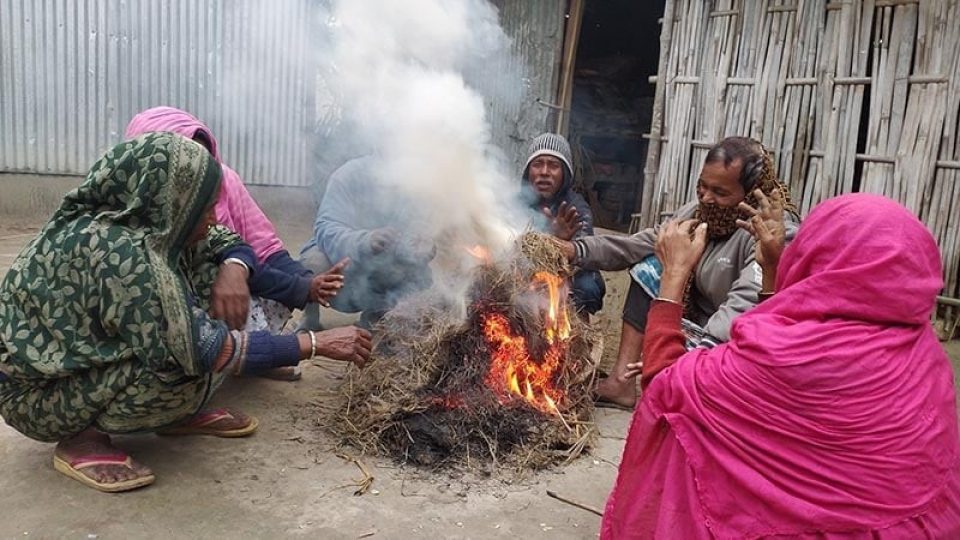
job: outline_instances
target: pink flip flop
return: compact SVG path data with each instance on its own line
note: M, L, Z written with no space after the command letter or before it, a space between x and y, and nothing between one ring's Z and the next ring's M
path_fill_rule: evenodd
M229 408L216 408L202 411L180 425L156 431L158 435L169 436L179 436L206 435L227 438L233 438L244 437L252 434L257 430L259 423L256 418ZM242 425L236 426L235 420L247 420Z
M70 460L54 455L53 462L55 470L87 486L102 492L114 493L127 491L147 486L155 482L155 475L151 474L128 480L110 483L100 482L85 474L82 470L96 466L122 466L133 471L132 459L126 454L119 453L110 455L94 454L75 458Z

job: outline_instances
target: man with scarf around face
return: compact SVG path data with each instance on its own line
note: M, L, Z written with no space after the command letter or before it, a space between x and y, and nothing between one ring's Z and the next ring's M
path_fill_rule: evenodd
M523 196L530 207L544 217L538 228L566 241L593 235L593 222L589 205L583 197L571 189L573 183L572 154L569 143L560 134L544 133L534 139L530 144L528 157L523 173ZM573 276L570 295L579 314L594 314L602 308L605 291L605 284L599 271L582 269Z
M708 245L687 287L684 310L685 318L703 328L702 347L729 340L731 324L735 318L756 305L761 287L762 273L755 260L754 239L745 231L737 228L736 221L743 218L737 207L741 200L756 208L753 191L759 188L766 196L778 190L785 202L787 241L791 240L798 227L799 215L790 201L788 192L776 177L772 160L759 141L743 137L727 137L709 150L702 167L697 188L698 199L679 208L672 218L677 220L696 219L707 224ZM632 408L637 400L636 378L642 349L647 313L653 299L634 278L631 282L624 307L622 331L617 357L612 373L597 385L597 403ZM650 228L629 236L597 236L580 238L563 246L571 260L581 268L611 271L625 270L653 255L659 228Z

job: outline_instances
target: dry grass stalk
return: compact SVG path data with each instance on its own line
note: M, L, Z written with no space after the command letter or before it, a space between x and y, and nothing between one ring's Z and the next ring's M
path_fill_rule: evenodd
M470 308L465 321L455 306L431 290L405 300L381 321L371 363L362 370L350 370L340 388L341 402L324 422L344 445L352 446L367 455L384 455L415 464L475 470L486 473L512 471L517 473L568 462L580 455L595 439L590 392L596 367L589 354L597 333L570 310L571 333L566 356L552 383L563 393L559 414L542 413L521 398L507 399L484 384L490 369L490 354L481 329L483 314L502 313L510 320L514 333L526 336L531 357L540 358L538 352L548 346L542 336L543 323L528 299L533 274L544 270L567 278L573 271L551 239L534 232L520 236L511 252L500 261L475 269Z

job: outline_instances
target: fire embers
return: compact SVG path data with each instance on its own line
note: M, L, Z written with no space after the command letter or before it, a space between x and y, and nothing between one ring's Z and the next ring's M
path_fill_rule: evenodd
M408 298L385 317L377 331L380 337L371 364L361 371L351 370L341 389L346 400L327 424L343 441L368 453L380 453L412 464L481 470L504 469L518 471L539 468L572 460L590 445L594 434L590 390L596 365L591 353L597 334L569 309L566 269L553 262L564 260L553 251L554 244L539 235L529 233L516 242L519 247L511 253L485 261L473 270L465 317L462 308L433 290Z

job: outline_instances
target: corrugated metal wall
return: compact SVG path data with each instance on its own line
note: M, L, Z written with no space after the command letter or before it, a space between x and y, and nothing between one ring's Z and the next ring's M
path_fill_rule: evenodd
M518 171L526 158L527 145L532 138L547 130L554 111L541 103L552 103L556 101L560 63L563 45L567 0L493 0L494 5L498 6L501 26L506 34L512 41L510 58L486 67L484 73L468 74L468 79L476 84L486 97L487 115L491 122L495 142L503 149ZM521 87L516 85L517 79L504 74L514 75L522 81Z
M43 0L3 0L0 4L0 171L82 175L103 150L121 139L128 120L140 110L157 105L170 105L189 110L208 123L218 136L225 159L249 182L276 185L307 185L305 167L307 136L312 121L306 90L312 80L306 63L310 0L289 0L277 4L254 0Z
M127 122L136 112L152 106L171 105L190 111L206 122L217 135L225 161L238 171L247 183L305 187L317 173L312 133L318 120L315 86L319 58L311 57L311 42L324 27L313 7L325 0L203 0L1 0L0 5L0 172L82 175L103 150L121 140ZM512 40L512 55L467 76L485 96L494 139L518 168L528 141L546 128L552 111L536 101L554 101L567 0L495 0L505 32Z

